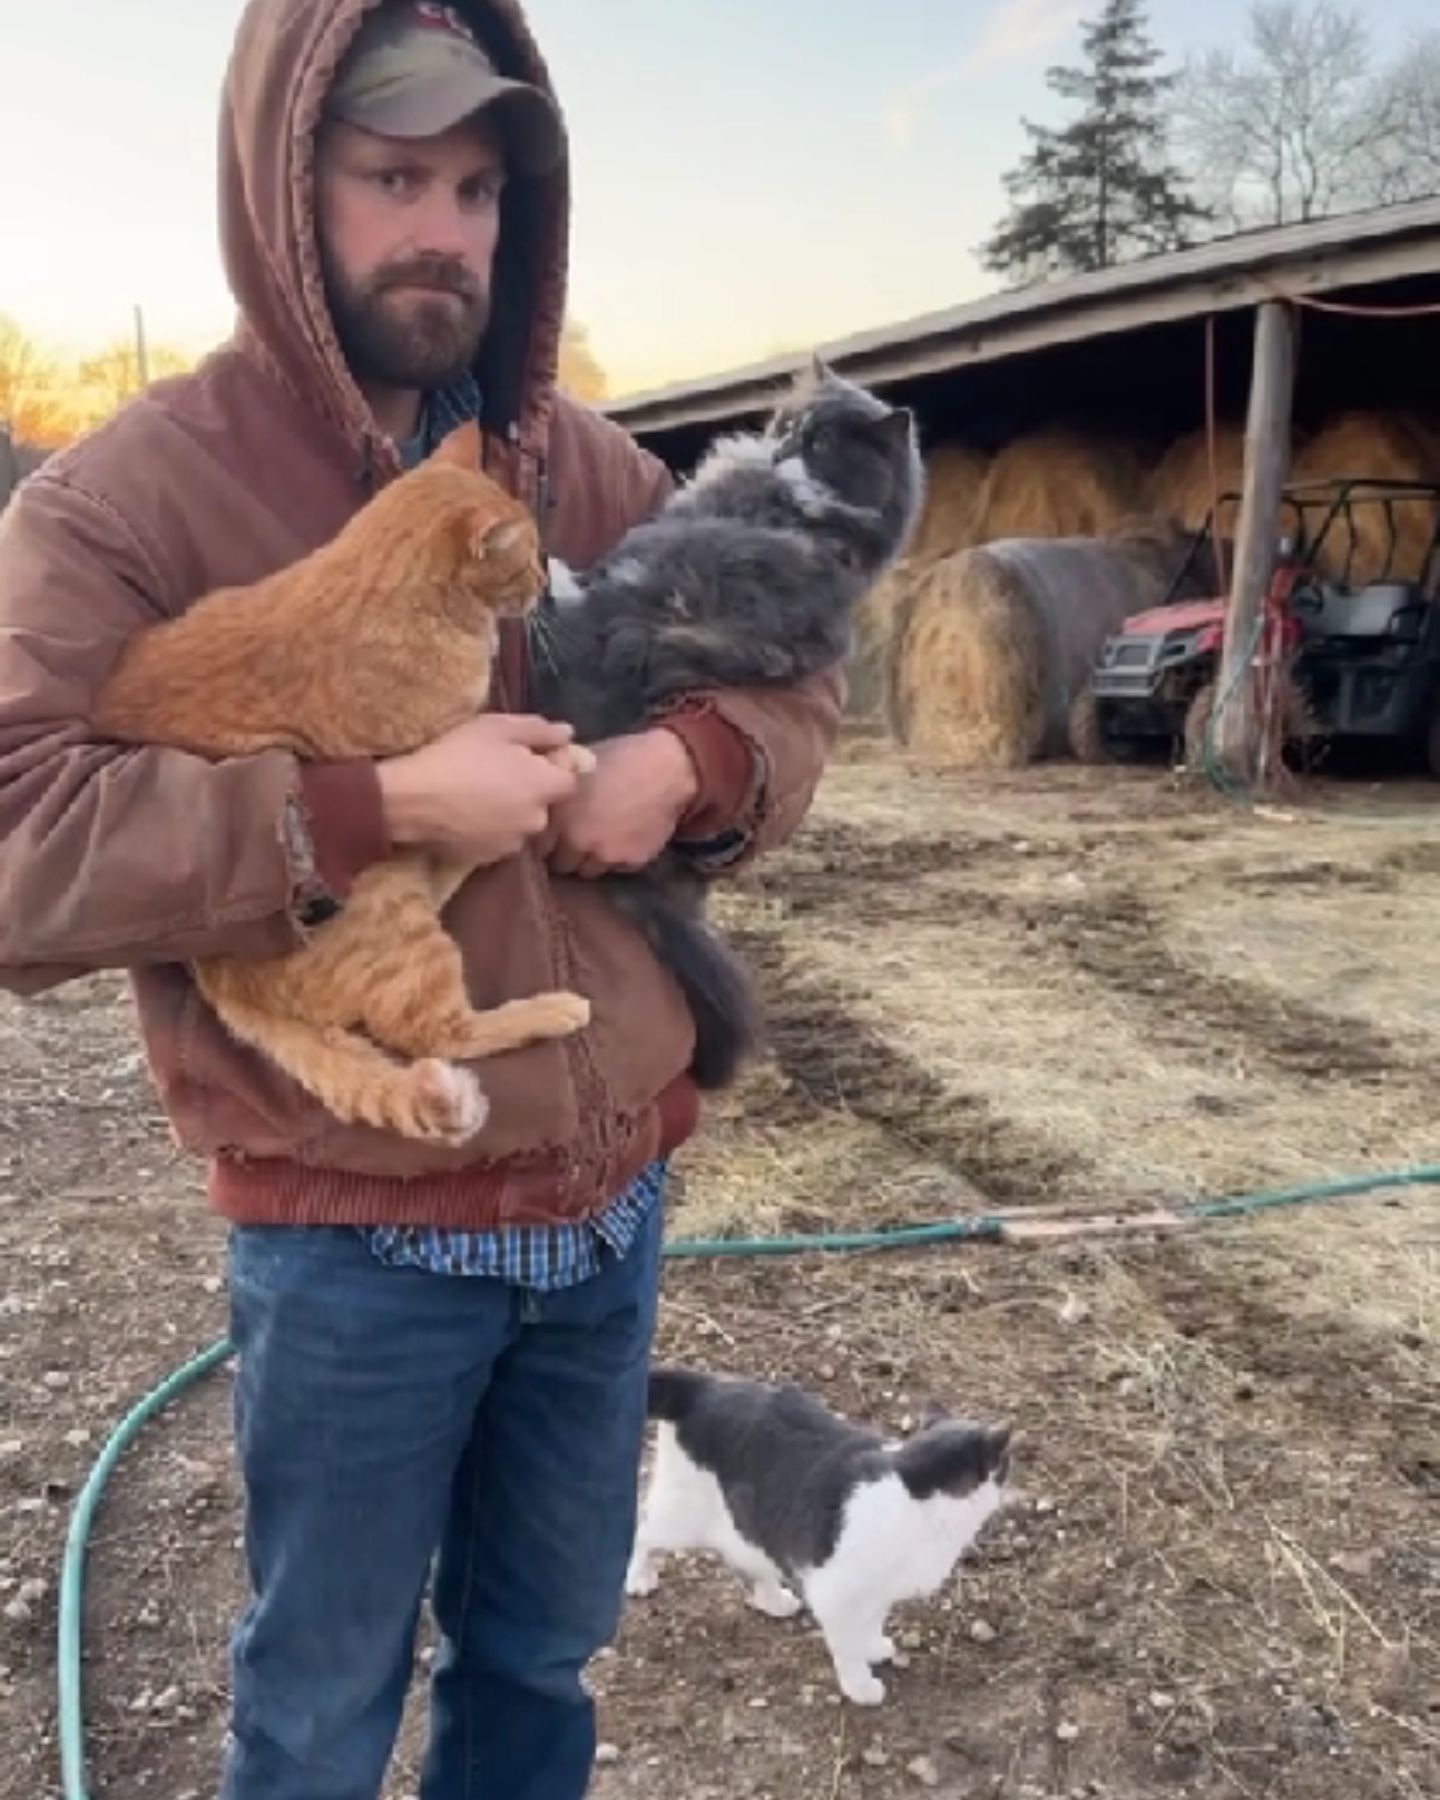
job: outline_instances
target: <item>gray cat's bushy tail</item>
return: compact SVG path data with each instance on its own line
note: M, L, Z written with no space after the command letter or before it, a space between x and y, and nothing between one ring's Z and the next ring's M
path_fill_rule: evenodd
M693 1017L696 1039L690 1072L698 1087L710 1091L728 1086L761 1039L759 1012L748 976L733 952L705 921L682 909L654 884L642 876L609 877L606 884L616 905L644 934L655 955L681 988Z

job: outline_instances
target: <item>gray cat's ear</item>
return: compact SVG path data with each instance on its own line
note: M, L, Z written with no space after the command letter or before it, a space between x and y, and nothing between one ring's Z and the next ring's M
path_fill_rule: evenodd
M812 351L810 371L816 382L822 383L830 379L832 372L818 351Z
M984 1433L987 1466L993 1469L1003 1468L1008 1462L1013 1440L1013 1426L1008 1422L990 1429Z
M878 431L886 443L897 445L902 445L910 439L914 424L914 417L910 409L901 407L890 410L879 424Z
M952 1416L946 1407L936 1399L928 1399L919 1409L915 1431L922 1432L947 1421Z

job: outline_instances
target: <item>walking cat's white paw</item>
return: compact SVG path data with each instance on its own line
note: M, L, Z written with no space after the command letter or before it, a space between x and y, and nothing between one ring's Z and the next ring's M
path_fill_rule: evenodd
M796 1595L779 1584L751 1588L749 1595L750 1605L763 1614L773 1619L782 1620L791 1618L800 1612L803 1603Z
M658 1573L652 1565L646 1564L633 1565L626 1576L625 1591L629 1597L642 1598L653 1594L658 1586Z
M884 1683L872 1673L868 1672L862 1676L858 1674L842 1677L840 1682L842 1693L854 1704L862 1706L877 1706L885 1700L886 1690Z

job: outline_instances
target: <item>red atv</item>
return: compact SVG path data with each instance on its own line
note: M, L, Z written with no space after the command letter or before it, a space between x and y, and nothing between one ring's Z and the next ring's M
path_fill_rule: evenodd
M1256 655L1262 708L1273 709L1286 745L1342 738L1400 741L1423 752L1433 772L1440 775L1440 609L1434 604L1440 582L1440 484L1356 479L1295 484L1281 497L1287 523L1263 606ZM1216 695L1228 603L1221 597L1182 601L1196 560L1211 538L1213 512L1196 536L1161 605L1133 616L1104 643L1091 679L1072 704L1069 742L1082 762L1126 760L1182 746L1187 766L1201 765ZM1396 504L1427 503L1435 522L1420 570L1397 572ZM1357 587L1347 580L1358 550L1357 510L1383 508L1388 550L1377 578ZM1339 580L1323 572L1336 565L1336 539L1346 542ZM1238 504L1239 495L1226 494L1220 509Z

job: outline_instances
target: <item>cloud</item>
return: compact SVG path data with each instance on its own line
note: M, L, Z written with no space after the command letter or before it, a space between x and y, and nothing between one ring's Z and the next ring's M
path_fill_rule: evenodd
M1085 0L1005 0L990 15L963 61L961 74L970 77L1006 63L1025 59L1039 52L1048 50L1067 35L1085 12Z
M1087 0L1001 0L984 20L973 43L958 61L944 66L892 95L882 113L885 132L897 146L905 150L913 146L933 98L997 67L1024 60L1050 49L1063 39L1084 14Z

